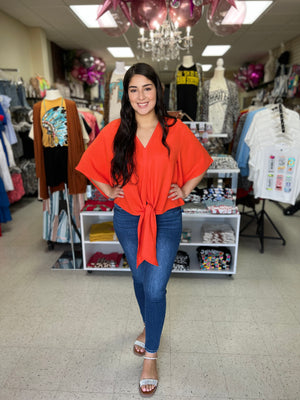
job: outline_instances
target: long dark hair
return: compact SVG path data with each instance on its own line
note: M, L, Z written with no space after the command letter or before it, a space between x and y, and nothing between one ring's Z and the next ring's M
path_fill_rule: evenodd
M128 183L132 175L135 171L135 162L134 158L135 148L135 138L137 129L137 125L135 116L135 112L130 103L128 92L129 83L134 75L143 75L154 83L156 90L156 99L155 112L159 122L163 128L162 143L170 152L169 146L166 142L169 127L175 124L176 118L168 115L167 110L163 101L163 91L161 82L155 70L149 65L145 63L137 63L128 69L123 80L123 93L121 107L121 123L115 136L113 146L114 156L111 163L111 173L114 184L123 186ZM168 119L173 119L172 123L168 126Z

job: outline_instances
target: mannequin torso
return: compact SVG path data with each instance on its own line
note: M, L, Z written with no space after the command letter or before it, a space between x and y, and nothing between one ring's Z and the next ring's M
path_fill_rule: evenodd
M59 90L55 89L51 89L46 91L46 96L43 98L46 100L55 100L62 97L62 96Z
M194 64L193 56L191 55L185 55L184 57L183 55L182 66L184 66L185 68L189 68L193 66Z
M264 70L264 83L269 82L273 80L275 75L276 69L276 61L274 56L272 50L269 50L269 57L265 65Z
M210 90L216 90L220 89L227 90L226 79L225 81L224 73L225 69L223 66L223 58L222 60L221 58L217 60L217 65L214 71L214 75L210 81Z
M117 61L115 67L115 71L114 69L113 74L124 75L126 73L125 64L126 63Z

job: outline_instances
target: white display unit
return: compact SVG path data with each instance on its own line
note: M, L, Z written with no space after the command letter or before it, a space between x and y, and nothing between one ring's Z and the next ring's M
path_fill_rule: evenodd
M232 275L236 273L239 235L240 214L226 215L217 215L206 213L197 214L183 213L183 228L188 228L192 231L190 243L180 243L179 249L188 253L190 258L190 270L184 271L175 271L172 273L187 274L203 273ZM106 254L114 252L118 252L123 253L122 247L118 241L104 241L94 242L89 241L90 228L94 224L108 221L112 221L113 215L113 211L108 212L92 211L83 211L80 215L82 240L83 268L88 271L129 271L129 268L123 268L121 264L118 268L88 268L87 263L92 255L99 251ZM230 249L232 257L231 265L229 270L204 270L200 269L196 250L198 246L225 247ZM203 243L201 240L201 228L204 223L219 224L229 224L235 233L235 241L231 243L224 243L220 244L210 243Z

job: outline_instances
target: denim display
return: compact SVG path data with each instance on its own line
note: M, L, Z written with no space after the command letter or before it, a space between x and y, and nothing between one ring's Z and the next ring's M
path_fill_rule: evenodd
M181 236L182 228L182 213L181 206L171 209L160 215L156 215L157 227L157 242L156 246L158 266L155 266L145 261L136 268L136 261L138 245L138 223L140 217L128 213L117 205L114 205L114 229L126 255L132 274L135 293L140 310L146 329L146 339L145 348L147 352L154 353L158 350L165 317L166 307L166 287L172 270L173 264L178 248Z
M25 90L24 86L20 84L15 84L8 80L0 80L0 94L8 96L11 99L10 104L10 108L12 109L22 107L24 107L30 110L31 108L28 104L26 99Z

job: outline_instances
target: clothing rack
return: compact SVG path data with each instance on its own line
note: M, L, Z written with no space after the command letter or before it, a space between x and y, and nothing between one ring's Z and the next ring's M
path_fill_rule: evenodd
M80 269L82 265L82 253L75 250L73 236L72 225L74 228L76 233L81 240L81 236L79 231L77 227L72 218L70 209L69 200L69 194L66 182L64 186L66 200L61 202L63 206L61 209L67 210L68 223L70 235L71 247L71 251L64 251L63 253L56 262L51 269ZM49 247L49 241L48 244Z
M264 253L264 239L281 240L283 245L287 244L284 238L274 223L265 209L265 203L266 199L262 199L262 209L257 213L255 209L253 209L253 214L252 216L248 213L243 213L252 218L246 224L240 231L240 236L248 237L259 238L260 244L261 245L260 252ZM271 225L277 234L279 236L265 236L265 219L268 220ZM251 225L254 220L257 224L256 231L256 235L246 234L242 233Z

